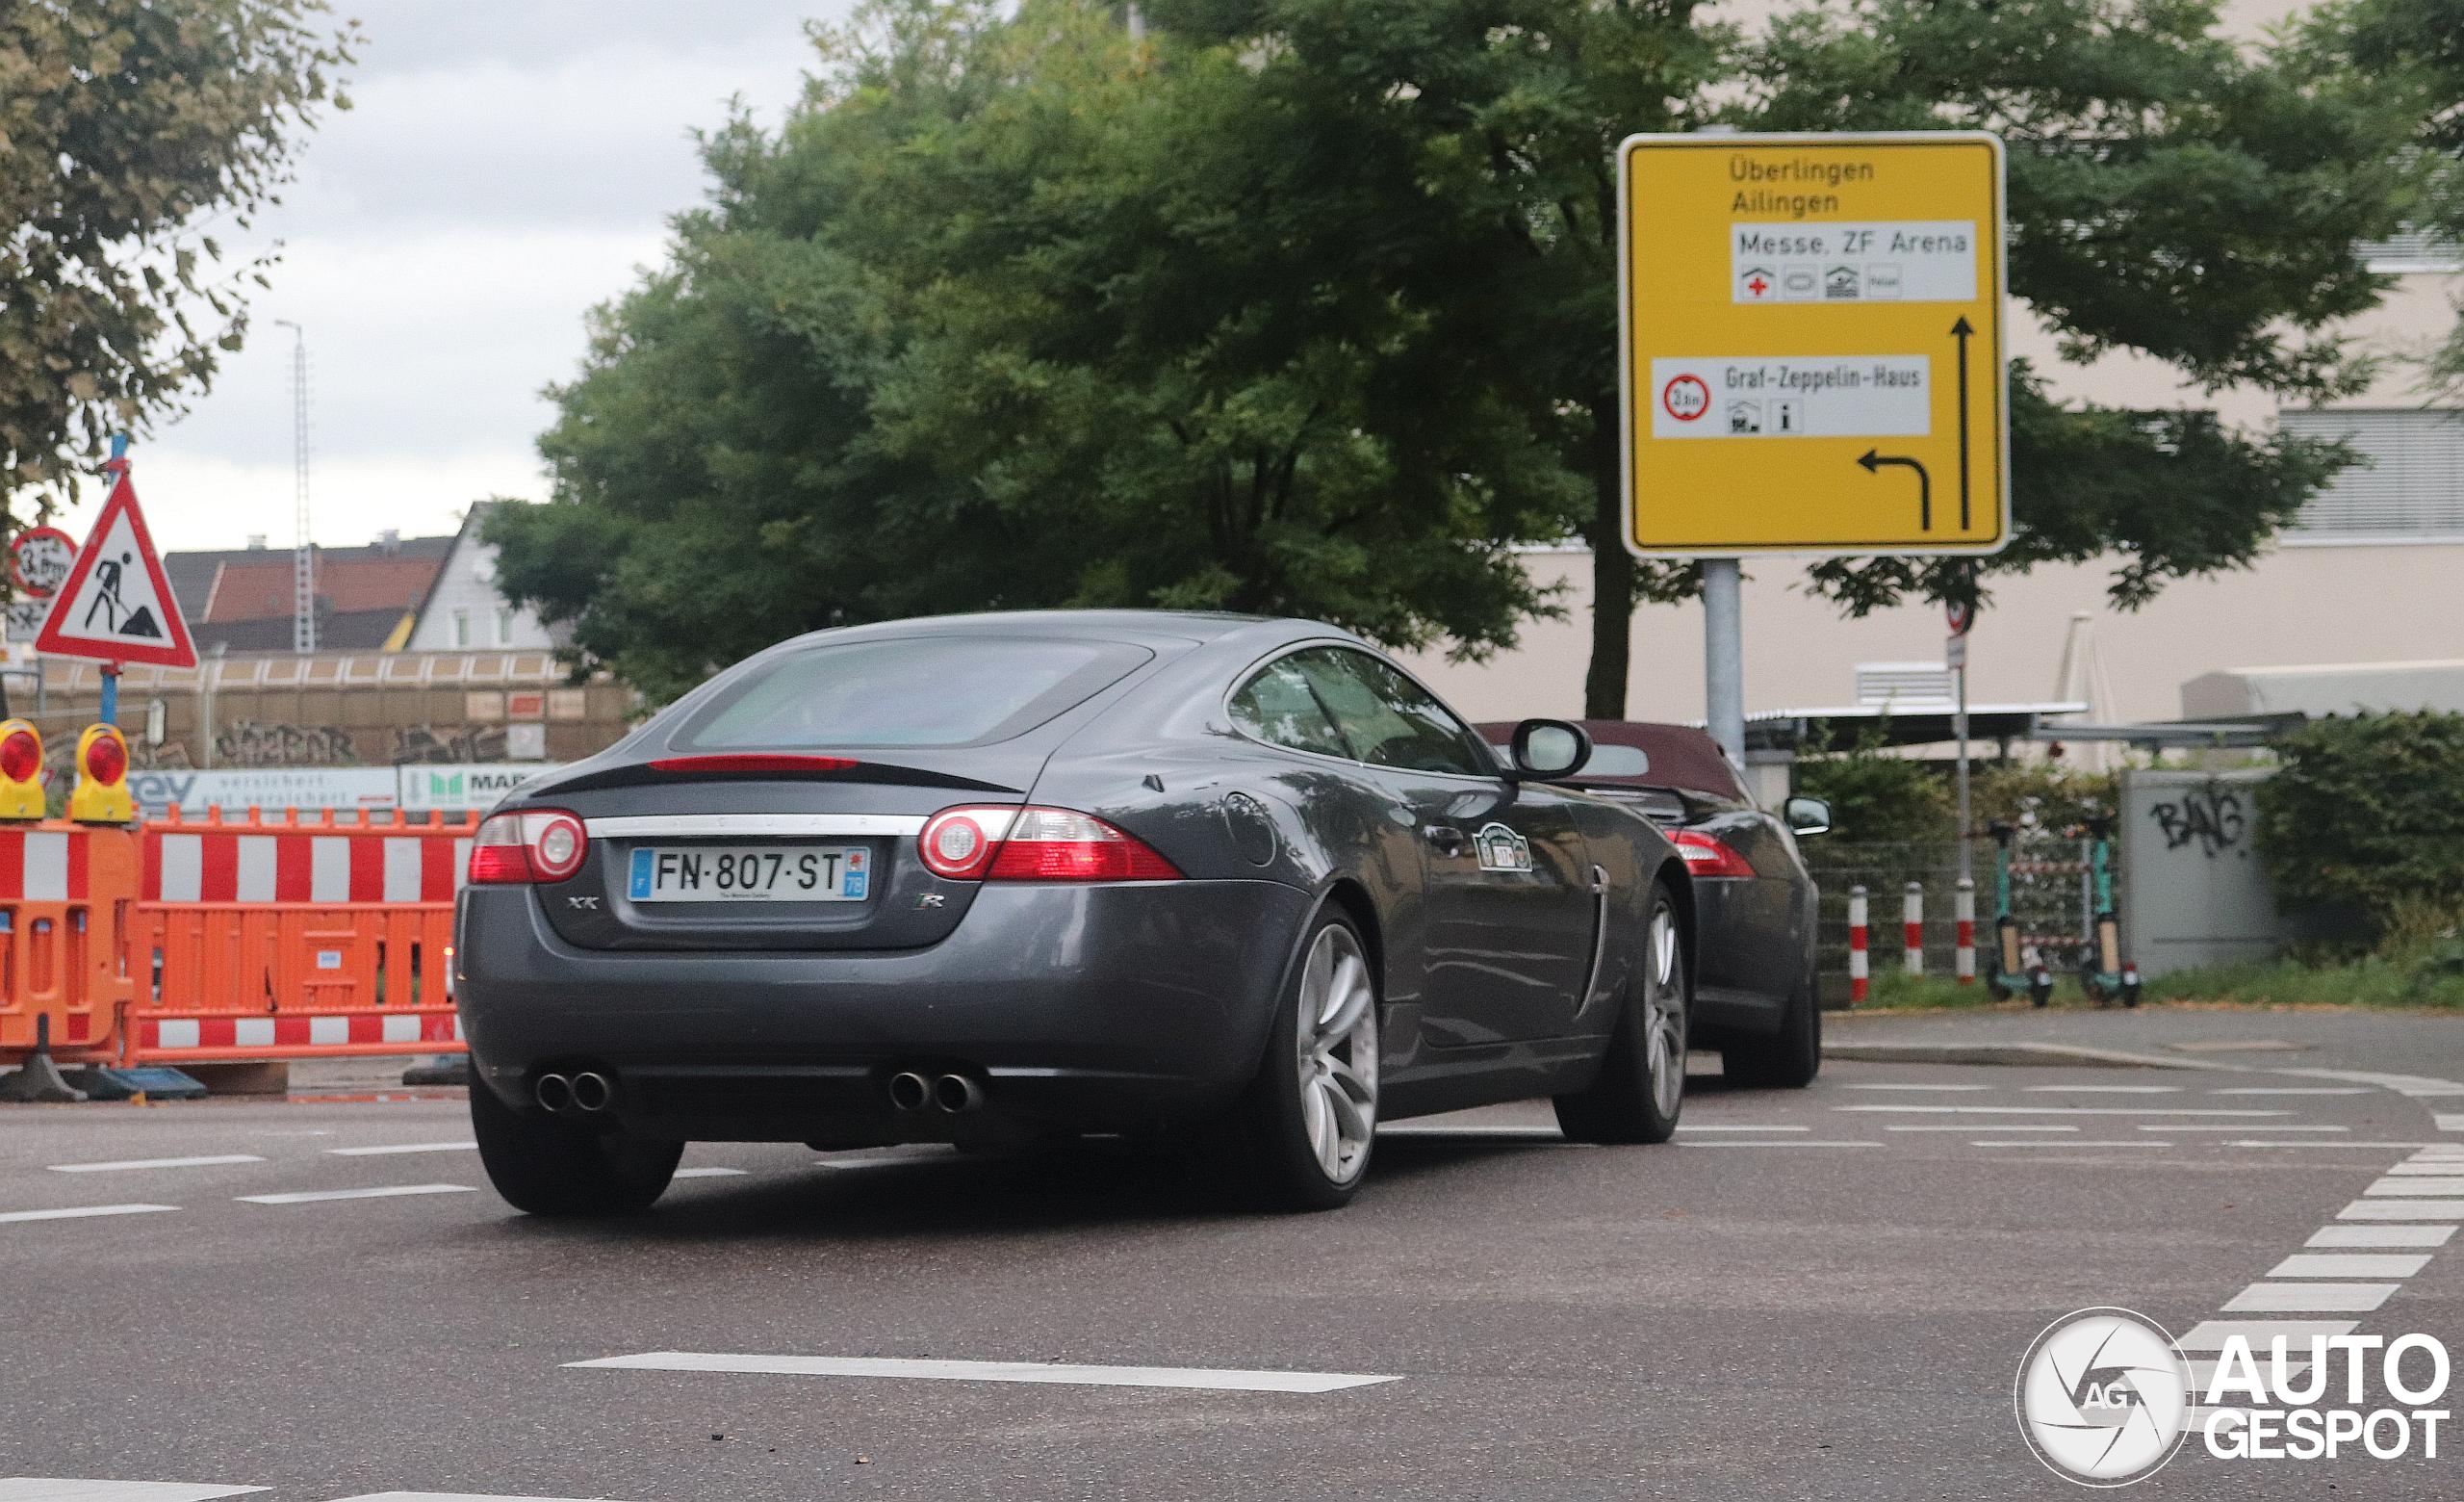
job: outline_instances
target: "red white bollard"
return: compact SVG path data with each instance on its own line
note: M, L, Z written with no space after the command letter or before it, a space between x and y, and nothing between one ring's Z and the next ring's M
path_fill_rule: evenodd
M1848 969L1849 980L1849 1003L1852 1007L1862 1004L1867 998L1869 987L1868 905L1866 889L1862 885L1851 887L1848 903L1849 944Z
M1924 941L1923 937L1924 908L1923 888L1921 882L1912 881L1906 885L1904 902L1904 971L1911 978L1921 977L1924 971Z
M1973 879L1962 877L1958 881L1955 893L1955 976L1960 985L1973 985L1976 975L1975 924L1975 891Z

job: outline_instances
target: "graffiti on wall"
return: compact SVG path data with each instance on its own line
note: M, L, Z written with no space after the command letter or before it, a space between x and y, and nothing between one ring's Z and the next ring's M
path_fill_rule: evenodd
M412 764L492 763L504 760L506 735L501 727L471 726L449 729L425 724L397 728L390 758L394 765Z
M2248 831L2248 819L2243 792L2212 783L2204 788L2185 790L2177 800L2154 804L2149 813L2163 834L2169 850L2177 850L2195 842L2204 856L2212 861L2239 845Z
M235 719L216 737L217 765L239 767L267 767L357 764L361 760L350 733L337 726L305 726Z

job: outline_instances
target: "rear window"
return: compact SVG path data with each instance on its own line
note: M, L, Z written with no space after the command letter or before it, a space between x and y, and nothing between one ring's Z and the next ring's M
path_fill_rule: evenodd
M670 744L691 750L962 746L1003 740L1024 733L1089 699L1153 658L1151 651L1129 644L1081 640L935 635L820 645L778 657L743 674L691 718Z

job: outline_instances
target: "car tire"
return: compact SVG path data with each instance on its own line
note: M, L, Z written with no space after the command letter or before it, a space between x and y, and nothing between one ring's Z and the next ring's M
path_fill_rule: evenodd
M1731 1084L1751 1088L1802 1089L1810 1086L1818 1075L1821 1059L1822 1022L1815 985L1810 978L1788 1001L1779 1032L1769 1035L1735 1034L1723 1051L1724 1072Z
M506 1104L485 1084L475 1080L469 1092L475 1136L485 1171L499 1194L518 1210L544 1216L601 1216L639 1211L653 1204L667 1189L682 1153L682 1142L641 1137L619 1130L604 1130L521 1112Z
M1686 1046L1690 1022L1690 983L1682 924L1666 886L1654 882L1642 954L1619 1019L1593 1081L1581 1091L1555 1097L1553 1102L1561 1130L1570 1140L1604 1144L1662 1143L1672 1136L1682 1109Z
M1229 1145L1249 1186L1269 1208L1312 1212L1341 1207L1357 1195L1373 1150L1378 1090L1379 1000L1376 976L1359 933L1348 917L1330 906L1312 924L1278 1003L1264 1060L1230 1118Z

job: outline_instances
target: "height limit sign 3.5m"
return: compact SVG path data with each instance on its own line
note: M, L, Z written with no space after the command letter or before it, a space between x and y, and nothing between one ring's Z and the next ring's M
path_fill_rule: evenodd
M1629 546L1643 556L1732 557L1756 553L1984 554L2004 548L2010 538L2003 305L2004 213L2002 146L1986 133L1634 136L1620 148Z

